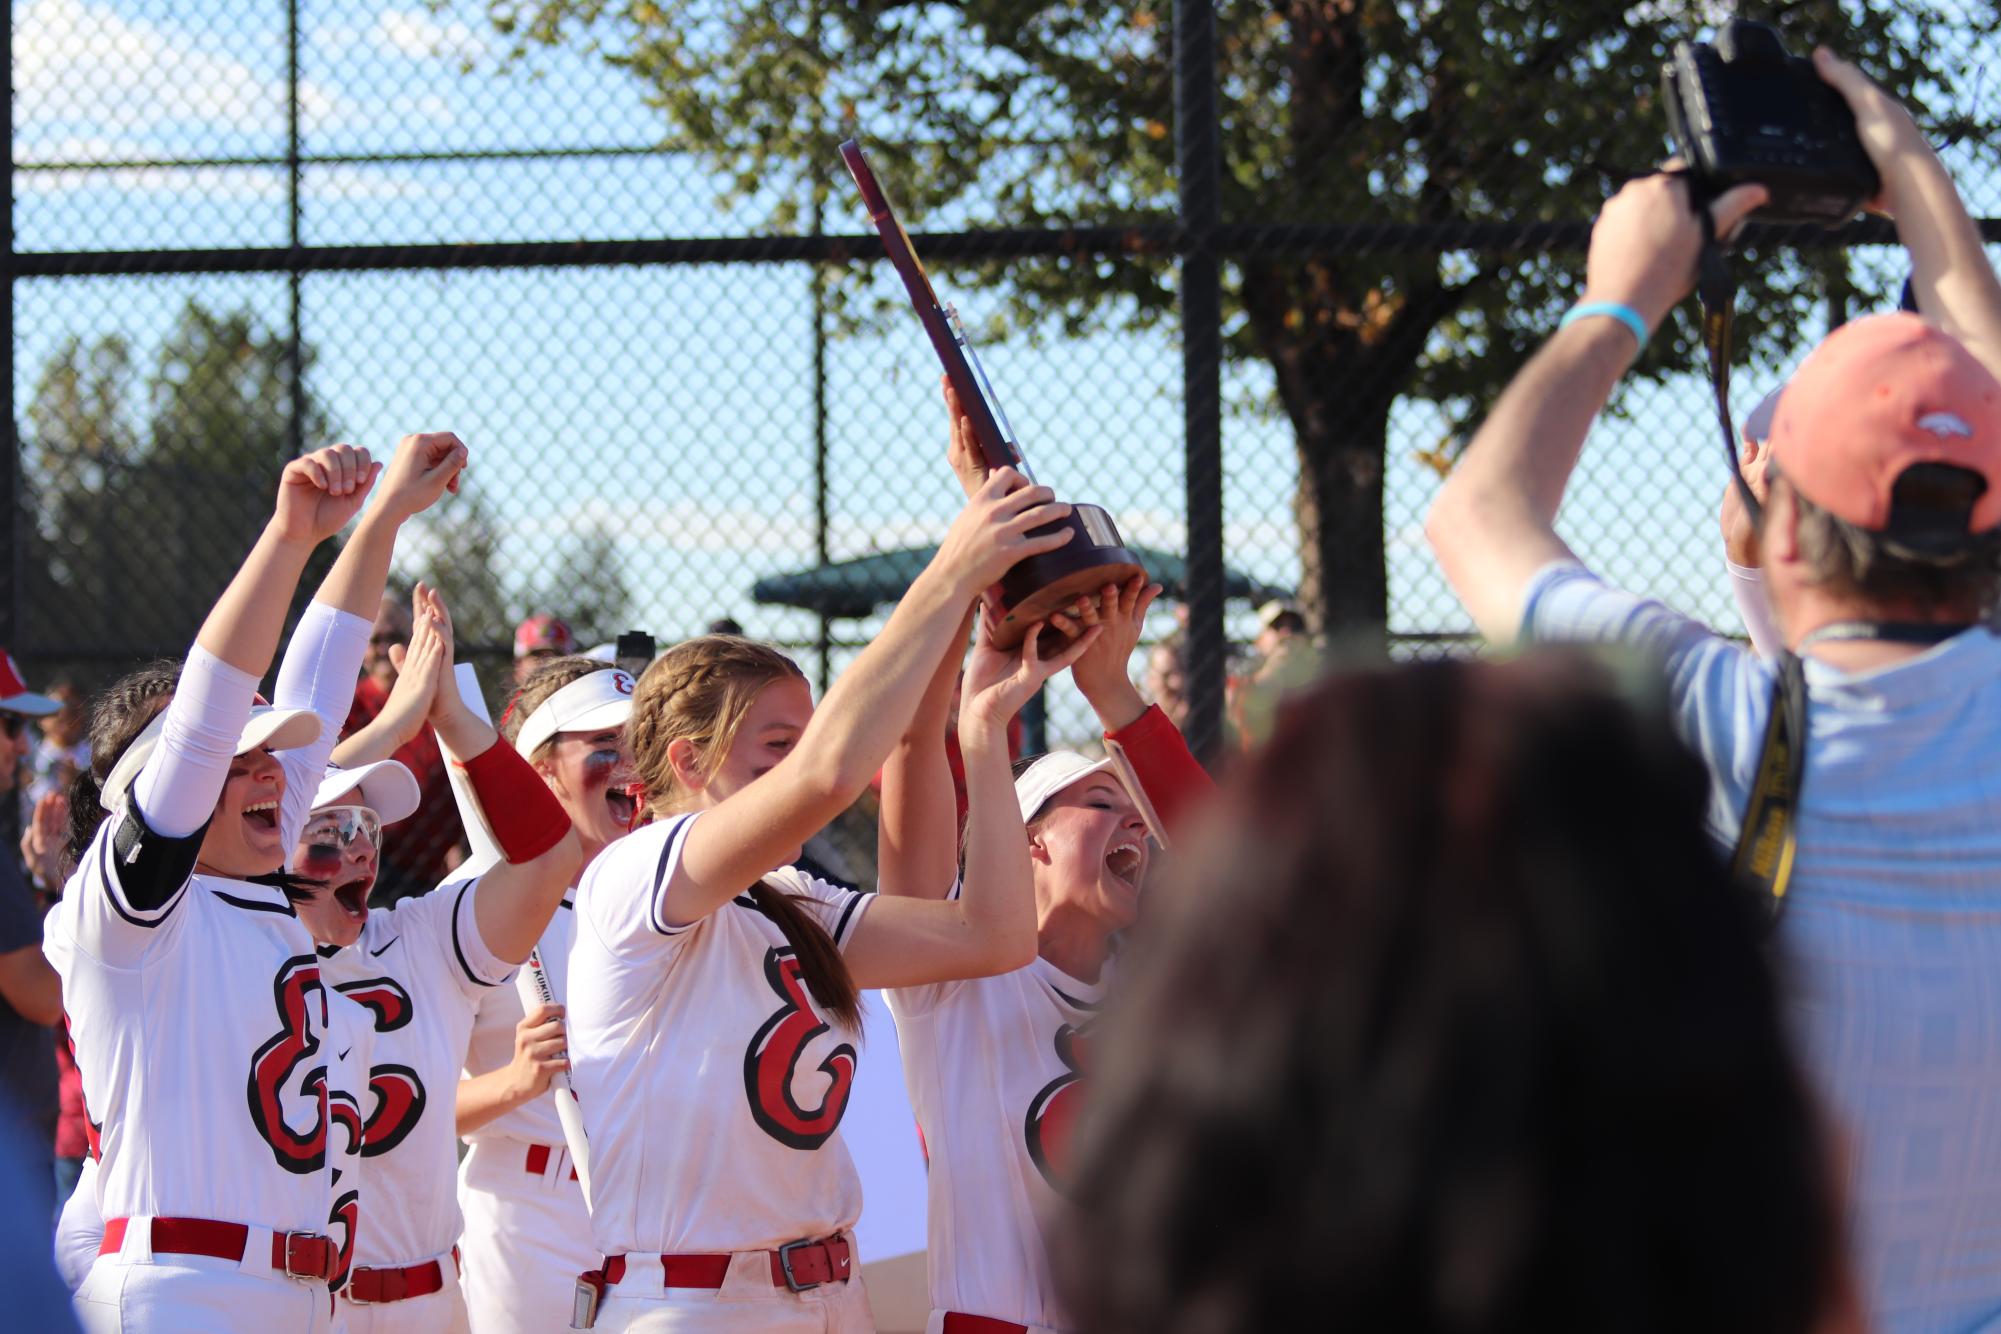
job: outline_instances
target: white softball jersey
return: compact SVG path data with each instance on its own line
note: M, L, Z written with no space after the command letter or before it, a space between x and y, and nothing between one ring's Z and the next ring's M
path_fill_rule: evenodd
M479 996L469 1044L464 1055L463 1077L471 1078L503 1068L513 1061L516 1029L525 1014L517 987L485 988ZM556 1147L565 1143L554 1101L557 1089L552 1089L494 1118L463 1137L471 1146L500 1139ZM574 900L567 897L538 941L537 950L547 969L556 970L566 967L574 936ZM567 994L566 986L556 988L559 1001Z
M549 1090L464 1136L471 1147L459 1167L458 1196L463 1220L461 1281L473 1334L535 1334L564 1327L570 1319L577 1275L599 1264L588 1212L565 1142L554 1099L564 1095L553 1083ZM469 1079L503 1068L513 1060L516 1027L525 1014L518 985L488 989L480 996L463 1073ZM566 972L574 933L574 902L566 899L538 940L537 951L560 1003L568 997Z
M136 906L127 885L190 865L203 831L175 841L151 834L136 814L114 815L100 828L47 920L44 951L60 975L94 1142L101 1150L97 1207L105 1219L145 1215L239 1222L279 1231L327 1232L336 1189L328 1153L329 1119L357 1095L339 1084L339 1052L326 1049L328 1007L321 959L281 889L199 873L186 878L148 910Z
M740 1252L838 1232L853 1225L862 1207L859 1178L838 1130L852 1085L857 1057L854 1035L833 1029L815 1010L783 934L743 893L693 924L673 925L663 914L664 893L696 815L647 826L613 844L588 867L576 896L576 938L569 967L569 1057L592 1154L593 1234L603 1254ZM783 867L765 878L818 916L839 948L851 942L873 899Z
M365 1218L354 1262L361 1267L402 1267L441 1257L446 1270L462 1226L455 1186L457 1155L454 1110L458 1077L479 1000L490 991L503 991L515 967L493 956L480 934L474 912L479 880L448 882L432 892L369 911L358 942L334 953L321 965L328 985L369 1012L374 1026L373 1055L360 1105L367 1185Z
M884 991L897 1026L906 1083L928 1154L928 1280L934 1312L954 1311L1043 1328L1068 1328L1049 1273L1042 1226L1062 1204L1069 1165L1070 1132L1082 1096L1090 1027L1109 981L1110 963L1096 984L1085 984L1039 958L1009 974Z

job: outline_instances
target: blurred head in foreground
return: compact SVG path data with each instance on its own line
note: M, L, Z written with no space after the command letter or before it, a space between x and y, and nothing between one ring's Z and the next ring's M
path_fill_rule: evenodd
M1142 924L1120 999L1093 1041L1096 1085L1078 1145L1079 1221L1057 1252L1084 1328L1103 1334L1290 1329L1303 1309L1323 1328L1412 1331L1613 1330L1798 1331L1839 1328L1848 1305L1829 1156L1784 1039L1760 934L1761 906L1735 884L1702 830L1706 776L1657 714L1625 703L1600 669L1575 656L1533 656L1505 664L1438 663L1337 676L1285 705L1274 740L1241 770L1209 830Z

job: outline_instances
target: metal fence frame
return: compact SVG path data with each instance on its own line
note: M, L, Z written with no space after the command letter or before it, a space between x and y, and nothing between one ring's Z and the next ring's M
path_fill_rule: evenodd
M13 367L16 278L284 273L289 281L290 451L302 453L306 397L302 287L308 275L342 272L810 262L815 293L816 550L825 561L828 535L823 290L827 266L883 257L875 236L823 234L816 208L814 234L713 238L309 246L303 243L302 179L307 166L665 154L669 148L634 146L459 153L307 154L301 149L299 0L287 0L287 149L281 157L228 157L20 165L14 154L12 60L0 108L11 152L6 214L4 345L9 441L0 454L0 541L8 552L9 576L0 604L0 643L25 656L71 656L63 645L20 642L24 507ZM1425 225L1341 222L1277 226L1226 224L1220 219L1220 146L1217 118L1214 0L1175 0L1173 89L1179 193L1176 215L1143 225L917 233L921 252L936 260L1002 259L1040 255L1173 256L1181 270L1188 632L1189 739L1199 755L1213 755L1223 731L1225 662L1221 388L1222 354L1221 266L1233 257L1254 254L1348 254L1421 251L1581 252L1589 239L1589 221ZM15 246L13 179L25 170L282 166L288 170L288 243L282 247L108 251L21 251ZM1834 248L1895 243L1892 225L1874 218L1831 231L1761 228L1752 240ZM847 647L831 636L823 619L817 647ZM1985 220L1985 239L2001 242L2001 221Z

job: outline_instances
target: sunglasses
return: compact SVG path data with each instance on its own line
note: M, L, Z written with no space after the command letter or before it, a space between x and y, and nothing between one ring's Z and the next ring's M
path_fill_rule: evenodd
M0 733L10 738L17 738L23 733L28 721L24 716L7 712L0 712Z
M312 879L328 880L337 875L348 859L350 851L357 843L364 842L370 854L379 854L381 843L381 821L375 810L360 806L329 807L313 812L302 834L297 872Z

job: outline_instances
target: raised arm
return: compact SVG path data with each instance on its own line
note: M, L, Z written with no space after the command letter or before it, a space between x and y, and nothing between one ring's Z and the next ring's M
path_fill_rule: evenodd
M958 810L955 789L946 754L946 736L964 653L946 652L917 706L910 728L892 750L882 772L878 835L878 891L885 895L942 899L949 893L957 873ZM973 612L969 610L958 632L962 644L971 631Z
M891 752L882 772L878 829L878 892L885 895L944 899L957 879L959 822L957 795L946 752L946 739L954 708L953 701L976 608L968 610L957 634L961 652L944 654L919 703L909 728ZM969 501L984 483L988 474L969 420L947 378L942 382L948 421L948 462Z
M1913 284L1921 314L1968 347L1990 370L2001 375L2001 288L1983 247L1979 231L1945 169L1904 106L1876 85L1856 67L1823 48L1815 50L1814 61L1819 76L1841 93L1855 114L1858 134L1881 178L1882 192L1874 207L1891 214L1911 258Z
M374 500L341 550L289 643L273 696L278 706L310 709L321 718L321 733L314 743L279 754L287 781L279 819L287 849L293 847L310 811L311 798L349 710L372 622L379 609L397 537L404 522L434 504L447 490L455 490L468 458L466 447L448 432L404 436L384 472Z
M701 919L793 854L804 841L853 802L909 727L919 701L977 594L1023 557L1055 549L1068 539L1068 529L1033 537L1029 533L1069 513L1045 487L1027 487L1013 469L1001 469L988 478L952 526L935 557L913 583L882 631L837 680L790 752L765 775L725 799L693 823L665 894L663 912L672 923L689 923Z
M1448 580L1484 635L1496 643L1511 643L1519 633L1524 597L1533 575L1550 563L1574 558L1554 529L1554 519L1588 431L1637 351L1633 333L1619 320L1589 317L1560 329L1527 364L1496 402L1442 489L1426 520L1426 533ZM1607 203L1591 233L1584 301L1624 305L1638 314L1651 331L1692 288L1702 237L1683 179L1659 174L1631 181ZM1764 187L1752 185L1732 188L1709 206L1718 236L1727 236L1765 197Z
M843 954L852 976L861 987L898 987L1003 973L1026 965L1036 954L1036 925L1032 872L1024 824L1014 787L1006 740L1007 723L1050 676L1073 663L1103 632L1095 627L1048 662L1036 655L1041 625L1031 626L1017 653L992 648L982 624L966 673L958 725L968 791L964 882L959 897L942 902L908 897L881 899L870 907Z
M449 681L454 649L448 615L442 613L443 602L421 581L412 592L412 634L399 659L395 648L390 650L399 674L381 711L365 725L339 741L331 755L333 762L347 769L389 758L418 735L431 713L440 683Z
M535 769L464 703L452 677L451 631L448 611L436 591L425 590L417 606L417 619L447 646L437 662L430 720L443 744L455 755L466 756L465 767L474 794L500 846L503 859L480 876L473 907L476 924L489 951L513 965L526 961L583 865L582 845L566 812Z
M290 461L282 471L273 515L200 629L163 724L162 742L133 782L133 801L151 831L168 839L189 836L208 821L227 778L236 743L260 679L270 664L290 601L313 548L342 529L361 506L380 469L362 448L338 444Z

